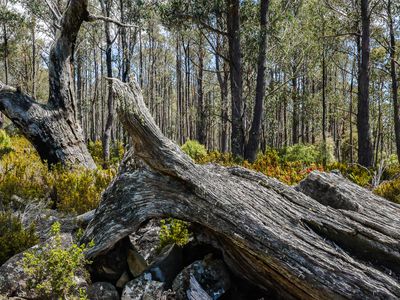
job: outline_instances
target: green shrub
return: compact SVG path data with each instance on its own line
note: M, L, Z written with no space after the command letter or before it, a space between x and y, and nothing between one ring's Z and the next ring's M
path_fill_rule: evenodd
M316 146L314 145L295 144L295 145L287 147L284 151L282 156L282 160L286 162L301 162L307 164L309 164L314 163L318 161L319 153Z
M356 164L333 163L333 164L328 165L326 171L338 170L342 173L341 174L360 186L365 187L369 186L371 184L373 173L372 171L360 165Z
M91 170L83 168L66 169L60 166L56 166L49 170L47 164L42 162L36 151L26 139L21 137L12 137L11 140L13 151L0 158L0 194L5 205L9 203L12 196L15 195L27 200L36 199L51 199L56 207L63 211L70 212L83 213L89 210L96 208L102 192L108 185L117 172L115 168Z
M382 183L373 191L374 193L387 199L396 203L400 204L400 180L399 178L394 180Z
M102 143L101 141L96 141L94 142L90 141L88 145L88 149L91 155L95 162L98 166L104 166L105 164ZM124 148L122 142L116 142L111 145L110 152L110 160L107 165L111 165L111 166L119 164L119 163L122 159L124 154Z
M1 157L0 164L0 193L5 205L9 203L12 195L17 195L24 199L44 199L48 194L48 188L45 182L49 172L47 167L40 159L36 151L30 143L25 139L21 137L13 137L11 140L13 151Z
M35 233L35 227L33 224L26 229L23 227L19 219L15 216L8 212L1 212L0 215L0 265L1 265L14 255L19 253L31 247L37 243L38 239Z
M190 234L188 228L188 223L184 221L171 218L165 220L161 220L161 229L159 234L159 238L160 242L159 247L160 250L167 245L171 244L175 244L181 247L185 245L189 242Z
M11 139L5 130L0 130L0 158L14 150L11 148Z
M319 163L323 163L323 162L325 158L326 164L330 164L334 162L335 162L334 149L334 142L332 138L328 138L325 144L322 140L321 142L317 147L317 151L318 151L315 162Z
M90 141L88 144L88 150L96 164L98 165L102 165L103 163L103 150L101 141L94 141L96 142Z
M9 136L8 135L5 130L0 130L0 148L11 148L11 140Z
M88 275L84 267L90 262L85 259L84 251L88 249L84 244L80 246L75 243L68 247L63 247L60 231L60 223L57 222L52 225L51 230L52 238L45 244L25 253L22 262L23 269L28 278L28 288L41 299L68 299L75 296L76 299L77 284L74 279L75 276L84 274L88 279ZM85 292L80 288L79 293L80 298L86 299Z
M115 169L101 170L103 169L91 170L83 168L77 168L70 170L59 167L58 168L54 168L47 178L47 184L52 190L52 199L55 203L57 208L62 211L76 213L80 214L96 208L100 200L102 191L107 187L114 176L116 172Z
M203 159L207 156L207 151L204 145L200 144L198 141L194 140L189 140L181 147L183 151L193 159L197 161L201 161Z
M388 163L382 175L382 180L391 180L399 176L400 172L400 165L396 162L395 161L394 163L392 159L389 159ZM396 160L397 161L397 157Z

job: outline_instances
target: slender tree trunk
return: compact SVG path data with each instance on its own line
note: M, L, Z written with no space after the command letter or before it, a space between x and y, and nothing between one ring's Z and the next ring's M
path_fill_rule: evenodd
M292 66L292 77L293 75L292 82L292 99L293 103L292 120L292 143L293 145L299 143L299 103L297 95L297 80L296 75L297 71L296 66Z
M197 87L197 134L196 134L198 142L204 145L206 144L206 134L207 130L206 125L206 116L204 99L203 92L203 80L204 58L204 54L205 56L204 50L203 39L200 32L200 34L198 46L199 46L198 51L198 64Z
M358 137L358 161L362 166L371 167L373 163L373 157L370 132L369 111L369 84L370 80L369 75L370 45L370 25L369 4L369 0L361 0L361 16L362 28L361 51L361 65L359 73L359 78L358 87L359 91L358 98L358 113L357 117Z
M110 159L111 133L114 121L114 107L113 90L112 81L108 79L107 83L107 116L106 123L102 140L103 146L103 158L105 166L106 167ZM113 78L112 61L112 50L113 42L111 36L110 23L105 21L104 26L106 41L106 70L108 78ZM101 5L104 16L110 17L111 5L111 0L100 0Z
M224 42L225 40L222 36L222 43L220 37L217 37L216 46L215 62L216 66L217 76L218 81L220 90L221 106L221 125L220 148L221 152L224 153L228 151L228 79L229 75L227 63L225 60L223 61L222 68L221 67L220 59L221 59L220 55L224 48ZM222 28L222 26L219 21L219 28Z
M354 77L355 61L353 61L352 71L350 77L351 75L350 87L349 106L349 132L350 152L350 163L354 163L354 147L353 128L353 93L354 81Z
M232 105L232 119L231 146L232 154L237 157L244 157L244 152L245 137L244 132L244 110L243 89L242 66L242 56L240 42L240 0L227 0L228 13L227 14L227 23L229 43L230 74Z
M36 98L36 54L37 56L36 49L36 21L34 17L33 18L31 26L31 30L32 48L32 70L31 74L32 78L32 94L33 98Z
M326 166L327 162L327 139L326 132L327 110L327 101L326 96L327 74L326 59L326 55L325 42L323 43L322 56L322 128L323 150L323 160L322 162L324 167ZM323 36L325 35L325 21L323 18L322 24Z
M396 57L396 42L395 38L393 21L392 12L392 1L388 0L387 7L387 12L389 25L390 43L390 71L392 82L392 95L394 115L394 130L395 134L396 150L399 163L400 161L400 113L398 99L398 83L396 63L395 61Z
M4 68L5 84L8 85L9 70L8 55L9 51L8 47L8 43L7 28L5 24L3 24L3 60Z
M142 42L142 37L141 30L139 30L139 79L140 87L143 88L143 59Z
M258 148L260 143L261 129L265 92L265 70L267 38L266 32L267 22L267 17L269 5L269 0L260 1L260 26L259 47L259 51L257 65L257 74L256 93L254 106L253 113L253 118L248 140L245 151L245 159L251 162L255 161Z
M82 94L83 96L82 90L83 92L82 72L82 57L81 50L77 52L76 64L77 64L75 69L76 75L76 89L78 108L78 116L79 124L84 127L83 124L84 124L83 119L83 113L84 115L83 106L84 106L83 99Z

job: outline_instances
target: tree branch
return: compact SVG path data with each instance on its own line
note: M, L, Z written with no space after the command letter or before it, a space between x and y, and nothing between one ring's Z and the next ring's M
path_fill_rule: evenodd
M8 85L5 84L0 81L0 93L7 92L17 92L17 89Z
M100 20L103 21L115 24L121 27L135 27L139 28L139 26L137 25L123 23L114 19L105 16L90 14L86 20L88 22L92 22Z

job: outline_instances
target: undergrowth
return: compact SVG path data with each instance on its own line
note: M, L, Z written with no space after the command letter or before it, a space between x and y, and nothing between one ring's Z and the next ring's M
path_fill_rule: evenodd
M15 216L9 212L0 212L0 266L4 263L10 258L15 255L33 246L38 242L38 238L35 233L35 228L34 224L33 224L27 228L24 228L19 218Z
M23 137L17 136L10 138L10 142L8 146L11 150L1 156L0 161L0 196L5 207L10 203L12 195L16 195L27 201L38 199L50 199L53 207L65 212L82 213L97 207L102 192L109 184L116 173L116 166L112 166L106 170L100 167L95 170L89 170L77 167L69 169L59 166L55 166L49 169L46 163L42 162L33 146ZM114 157L115 162L119 159ZM2 148L0 142L0 153Z
M88 299L84 288L79 286L76 278L79 276L87 279L90 277L84 267L91 262L85 258L84 251L93 246L93 242L89 245L72 243L72 245L63 245L62 237L60 231L60 223L56 222L51 226L51 238L47 242L24 253L22 264L23 269L28 278L28 288L41 299Z

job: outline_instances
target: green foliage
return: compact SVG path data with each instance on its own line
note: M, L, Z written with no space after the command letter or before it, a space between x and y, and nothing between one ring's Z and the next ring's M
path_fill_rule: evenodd
M101 141L97 141L93 142L91 141L88 145L88 149L94 160L97 166L103 166L105 165L103 149ZM116 142L111 145L110 154L110 160L111 161L106 164L113 166L114 165L120 164L119 163L122 159L124 154L124 150L123 145L121 142Z
M22 225L19 219L15 216L8 212L1 212L0 215L0 265L1 265L10 258L15 255L31 247L37 243L38 239L35 233L35 227L33 224L25 229Z
M395 155L388 158L387 165L382 175L382 180L391 180L396 178L400 173L400 165L397 161L397 156Z
M314 162L306 164L303 160L297 161L287 161L286 158L281 158L276 150L272 149L268 149L264 154L259 154L255 162L251 163L246 161L241 164L242 166L256 171L261 172L270 177L274 177L283 182L290 185L296 184L306 177L309 173L315 170L323 170L322 166Z
M46 198L48 191L45 179L50 175L47 166L42 163L34 148L32 146L27 140L21 137L12 137L11 140L13 151L3 156L0 161L0 168L3 172L0 172L0 194L6 206L12 195L17 195L24 199L42 199Z
M200 160L204 159L207 155L207 151L204 145L200 144L198 141L194 140L189 140L181 147L184 152L188 155L195 160Z
M77 168L70 170L60 167L55 167L47 178L47 185L52 188L52 197L56 204L57 208L63 211L81 214L97 207L102 192L108 185L111 180L115 175L115 170L113 169L104 170L100 169L94 170L90 170L83 168Z
M376 188L375 187L374 193L387 199L396 203L400 204L400 179L398 178L393 180L385 182L380 185Z
M283 152L282 159L283 161L290 162L301 162L307 164L316 163L320 155L315 145L314 145L295 144L295 145L287 147Z
M170 244L175 244L181 247L185 245L189 242L190 234L188 228L188 223L177 219L169 218L165 220L161 220L161 229L159 235L160 242L159 249L161 249Z
M333 163L333 164L328 165L326 171L337 170L339 170L341 173L343 175L355 183L361 186L366 187L371 184L373 173L372 171L360 165L356 164Z
M0 130L0 148L10 148L11 146L11 140L9 136L8 135L5 130Z
M4 155L9 153L12 151L11 144L11 140L6 131L4 130L0 130L0 158Z
M0 194L6 206L9 202L13 194L27 200L36 199L46 199L50 198L58 209L69 212L83 213L96 207L100 198L101 193L108 185L114 176L116 172L115 168L104 170L100 168L96 170L89 170L82 168L67 169L57 166L49 170L46 164L41 161L36 151L28 141L21 137L11 137L11 143L13 150L9 153L4 155L0 160Z
M28 277L28 288L42 299L67 299L72 296L76 296L77 284L73 277L80 275L88 276L85 270L85 265L91 263L85 257L84 252L87 248L85 244L81 245L73 244L68 247L63 247L60 231L60 225L57 221L51 228L52 238L45 244L25 253L22 262L23 268ZM86 296L83 290L79 290L79 296L85 300ZM89 247L93 247L92 243Z
M318 153L316 157L316 161L315 162L319 163L323 163L325 158L325 160L326 164L330 164L335 162L334 151L334 142L332 138L328 138L325 144L322 140L320 144L316 146Z

